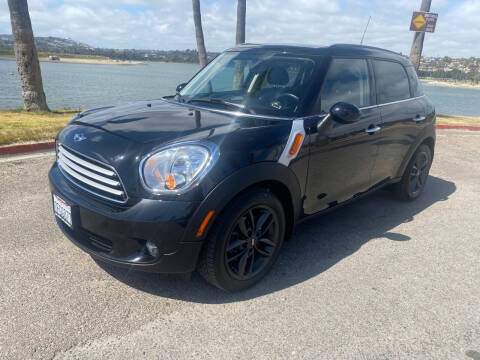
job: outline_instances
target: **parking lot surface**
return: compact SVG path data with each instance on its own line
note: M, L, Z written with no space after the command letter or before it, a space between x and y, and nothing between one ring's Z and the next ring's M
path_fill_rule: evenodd
M190 281L182 277L134 272L97 263L63 236L53 218L46 173L55 157L51 153L34 157L0 158L0 359L71 359L193 358L238 359L308 358L313 359L480 359L480 133L469 132L439 131L434 162L426 191L419 200L409 203L396 201L388 191L382 191L323 216L309 219L297 227L293 238L285 244L278 262L268 276L254 288L239 294L227 294L208 285L195 273Z

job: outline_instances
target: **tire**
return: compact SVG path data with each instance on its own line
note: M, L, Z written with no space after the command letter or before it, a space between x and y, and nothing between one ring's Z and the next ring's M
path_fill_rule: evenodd
M429 174L429 172L432 162L432 153L429 146L422 144L418 148L413 155L399 183L395 184L395 191L398 198L402 200L411 201L417 199L424 191Z
M278 198L267 189L257 188L248 191L233 200L224 210L216 220L203 248L196 270L211 284L228 292L235 292L249 288L262 279L269 271L278 257L285 235L285 213L282 205Z

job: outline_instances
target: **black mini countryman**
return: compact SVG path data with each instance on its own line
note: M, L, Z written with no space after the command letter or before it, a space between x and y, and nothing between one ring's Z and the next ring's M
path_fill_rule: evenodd
M57 158L49 174L55 215L60 228L75 244L98 260L133 269L164 273L188 273L197 270L213 285L228 291L244 290L265 276L277 259L283 242L289 237L296 222L302 218L329 210L387 185L401 198L411 200L418 198L424 189L433 157L435 141L435 111L430 101L424 96L412 63L396 53L372 47L349 45L317 47L246 44L224 52L186 83L178 86L176 95L119 106L102 107L81 112L59 133L56 142Z

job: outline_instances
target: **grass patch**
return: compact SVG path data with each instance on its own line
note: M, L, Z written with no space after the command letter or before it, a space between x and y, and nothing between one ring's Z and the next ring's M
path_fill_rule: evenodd
M453 125L480 126L480 117L461 116L451 115L437 115L437 124L448 125Z
M53 140L57 134L73 116L77 114L80 110L66 109L62 109L50 112L29 112L19 109L12 110L0 110L0 145L4 145L38 141L46 141ZM437 115L437 124L480 126L480 117L457 116L445 115Z
M0 145L37 141L44 141L53 140L57 134L74 115L78 113L78 110L64 109L50 112L29 112L22 110L0 110Z

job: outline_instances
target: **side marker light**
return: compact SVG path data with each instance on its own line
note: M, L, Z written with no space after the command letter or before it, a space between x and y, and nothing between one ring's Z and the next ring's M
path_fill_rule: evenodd
M295 155L299 150L302 144L304 135L300 133L296 135L289 151L290 156L291 155Z
M201 237L203 234L206 227L214 214L214 211L212 210L210 211L209 211L203 220L196 234L197 237Z

